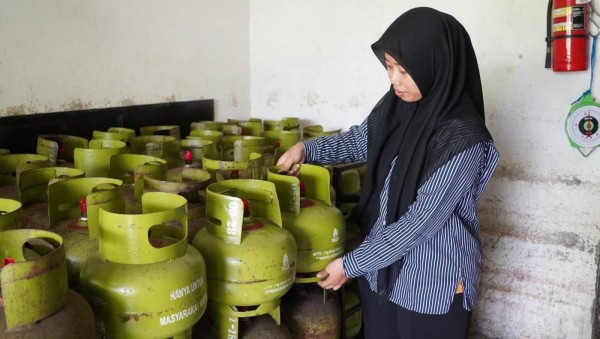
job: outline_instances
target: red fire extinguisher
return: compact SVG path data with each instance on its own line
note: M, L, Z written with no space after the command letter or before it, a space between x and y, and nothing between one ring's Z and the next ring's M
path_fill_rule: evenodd
M588 64L588 27L590 8L590 0L549 0L547 19L547 33L546 68L552 67L553 71L559 72L587 70Z

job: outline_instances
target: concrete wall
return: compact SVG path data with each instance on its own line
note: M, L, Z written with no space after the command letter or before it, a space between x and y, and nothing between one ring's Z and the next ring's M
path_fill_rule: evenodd
M219 2L204 0L187 0L165 1L155 0L99 1L41 0L2 0L0 4L0 116L14 115L155 103L215 98L216 117L247 117L249 110L249 65L248 0Z
M479 60L486 102L488 124L502 156L500 167L481 201L480 210L485 248L481 295L474 316L473 330L479 338L592 338L598 257L600 208L600 150L586 159L568 145L563 125L571 104L588 86L591 72L560 74L544 69L546 1L430 1L354 0L302 1L242 0L221 2L207 1L112 1L78 2L62 0L6 0L0 2L0 116L207 98L216 99L216 119L253 117L273 119L297 115L306 123L320 123L327 129L344 128L360 123L388 86L386 74L369 47L398 15L413 6L432 6L455 15L470 32ZM596 82L592 93L600 91Z
M585 158L569 145L564 130L564 123L571 104L589 85L590 71L561 74L544 68L547 1L431 1L353 0L276 2L267 0L254 0L250 2L251 112L252 117L276 119L286 116L300 116L304 123L321 123L326 129L347 128L362 121L389 85L384 69L371 52L370 46L396 17L409 8L417 6L431 6L452 14L461 21L470 33L479 61L486 103L488 125L502 156L500 166L480 205L484 244L484 263L480 297L474 316L474 331L478 337L499 338L591 338L594 317L600 218L600 150ZM595 83L593 93L600 93L600 89Z

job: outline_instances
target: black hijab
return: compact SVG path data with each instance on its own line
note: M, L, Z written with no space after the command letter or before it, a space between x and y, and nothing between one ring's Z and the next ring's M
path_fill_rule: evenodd
M430 8L421 7L409 10L396 19L371 48L385 67L384 53L389 54L404 68L416 83L423 96L421 100L411 103L405 102L396 96L392 86L368 116L368 157L364 186L356 212L363 237L368 234L379 215L380 197L384 182L389 172L393 159L397 157L390 181L385 226L395 222L405 213L416 198L419 187L439 168L460 152L484 140L492 140L484 124L484 104L477 60L468 34L464 28L454 17ZM402 259L378 272L378 292L388 296L402 266Z

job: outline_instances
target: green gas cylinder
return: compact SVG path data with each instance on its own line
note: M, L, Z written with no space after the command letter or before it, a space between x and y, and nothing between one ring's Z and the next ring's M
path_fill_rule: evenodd
M41 135L38 135L36 149L36 153L47 156L50 161L64 167L73 167L74 153L75 148L88 148L88 140L84 138L76 136L59 134L45 134Z
M0 155L10 154L10 149L8 149L0 148Z
M94 318L91 307L81 295L68 289L65 260L65 252L61 237L53 232L29 229L0 231L0 337L9 339L66 338L94 338L95 334Z
M32 168L47 167L52 165L47 156L36 154L7 154L3 155L0 155L0 193L3 198L18 199L17 186L16 186L18 174L23 171Z
M15 229L20 229L22 226L22 205L19 201L11 199L6 199L0 198L0 231Z
M215 121L197 121L199 122L194 122L190 123L190 131L195 130L206 130L221 131L221 127L224 123L225 122Z
M275 184L280 202L284 227L291 232L296 240L298 251L297 276L296 283L312 283L318 281L316 274L327 266L330 262L344 254L345 234L345 220L341 211L332 205L330 197L330 176L328 171L322 167L317 165L301 164L299 177L278 173L279 167L273 167L269 169L268 180Z
M340 164L333 167L333 174L334 186L338 188L337 197L338 200L337 205L344 215L346 219L346 252L351 251L359 245L362 240L358 225L352 217L352 211L358 204L362 188L361 185L361 178L360 169L366 165L357 163L353 164Z
M359 334L361 330L362 326L362 312L360 308L360 299L358 295L358 291L347 288L344 295L344 312L345 316L344 320L345 332L345 339L351 339L356 338ZM354 279L350 284L356 283Z
M137 136L131 139L131 144L130 148L132 154L135 154L151 156L163 159L167 161L167 168L173 168L178 166L179 158L179 149L180 145L178 139L172 136L166 135L144 135L142 136Z
M269 130L263 132L262 136L266 139L265 153L273 154L273 159L272 164L268 165L268 167L272 167L283 153L302 139L299 131L295 130L290 131L280 130ZM267 166L266 161L264 166Z
M227 136L242 136L243 128L234 123L224 123L221 127L221 133L222 131L224 137Z
M210 172L214 181L221 181L231 179L263 179L263 159L261 153L249 152L245 148L241 150L247 153L236 153L236 158L230 161L211 158L204 156L202 162L204 169Z
M168 135L173 137L179 140L181 139L180 132L180 127L177 125L156 125L152 126L146 126L140 127L140 136L151 135Z
M85 176L84 171L75 168L61 167L43 167L24 171L18 174L17 182L19 197L19 199L23 205L27 205L35 203L46 202L48 201L47 193L49 185L55 182L70 178L80 178Z
M252 152L262 154L265 146L265 138L256 136L230 135L232 136L223 136L222 141L222 148L221 159L223 160L230 161L236 159L243 160L244 156Z
M247 136L260 136L263 131L263 126L262 119L256 118L251 118L247 120L241 120L228 118L227 120L227 124L232 124L241 127L240 135Z
M181 165L187 165L191 167L202 167L202 159L204 155L210 158L218 158L218 155L216 145L213 141L208 140L194 139L185 139L180 141L180 153L179 151ZM188 164L189 160L188 158L190 157L188 152L191 152L191 163Z
M76 148L74 151L74 167L83 170L86 177L108 177L109 173L110 159L113 155L129 153L125 142L117 140L108 140L92 139L89 143L89 148Z
M210 173L199 168L191 167L180 167L168 170L166 180L155 179L148 177L144 177L144 192L166 192L180 195L186 198L188 203L188 241L191 245L194 235L205 225L205 210L206 194L205 190L211 179Z
M273 183L260 180L226 180L208 185L206 213L207 226L198 232L193 242L206 259L208 268L207 275L209 290L209 316L213 319L220 338L237 338L239 334L239 318L245 318L268 314L279 324L279 309L280 299L291 287L294 281L296 266L296 244L292 235L282 227L278 198Z
M144 177L149 177L159 179L166 179L167 165L166 160L152 156L137 154L120 154L110 157L109 173L109 177L122 180L124 185L126 209L126 213L139 213L141 208L139 204L144 188Z
M80 278L82 294L89 300L95 313L99 335L109 338L188 338L192 327L204 313L207 301L206 268L202 255L187 242L187 217L186 198L170 193L152 192L142 195L142 214L117 214L100 209L99 220L99 253L84 264Z
M17 177L17 182L19 199L23 205L23 223L26 228L47 229L49 224L48 213L48 192L49 186L56 182L70 178L77 178L84 177L85 173L81 170L75 168L65 167L41 167L20 172Z
M92 135L92 139L105 140L112 140L125 142L127 144L130 142L131 138L135 137L135 130L126 128L113 127L108 129L108 131L104 131L94 130Z
M191 130L189 136L187 136L185 140L205 140L213 142L217 151L217 157L220 158L222 149L222 144L223 132L219 130L218 131L212 130Z
M327 131L324 130L323 126L319 125L308 125L310 126L305 126L303 129L303 140L313 139L314 138L318 137L331 135L340 133L341 131L340 129Z
M98 254L98 218L100 208L110 211L123 213L125 208L124 193L121 179L100 178L75 178L53 183L48 188L48 212L50 229L63 237L66 254L68 278L70 287L78 291L81 268L87 259Z
M299 122L299 118L295 117L285 117L280 120L273 120L265 119L263 122L263 132L276 130L277 131L299 131L300 124Z

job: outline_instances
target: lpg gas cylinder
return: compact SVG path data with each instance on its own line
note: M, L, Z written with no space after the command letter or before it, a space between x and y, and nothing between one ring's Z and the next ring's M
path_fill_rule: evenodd
M125 142L116 140L106 140L92 139L89 143L89 148L76 148L74 151L74 167L84 171L86 177L108 177L109 173L110 159L113 155L129 153Z
M282 131L274 130L270 130L268 131L264 131L262 136L266 139L266 144L264 154L269 154L273 157L265 160L265 165L264 165L267 169L275 165L280 156L292 146L301 140L301 136L299 131L295 130L290 131L280 130Z
M18 201L11 199L6 199L0 198L0 231L15 229L20 229L22 226L22 204Z
M38 135L36 149L36 153L47 156L50 161L62 167L73 167L74 153L75 148L88 148L88 140L84 138L76 136L59 134L44 134L42 135Z
M197 122L192 122L190 125L190 131L195 130L204 130L221 131L221 127L224 123L225 122L215 121L199 121Z
M221 130L215 131L217 130L191 130L190 135L186 137L186 140L203 140L212 141L216 147L217 153L216 157L219 158L221 157L222 145L223 132Z
M125 208L122 180L98 177L100 178L75 178L53 183L48 188L48 212L50 229L63 237L66 254L68 277L70 287L76 290L78 289L81 268L87 259L98 254L98 217L100 208L117 213L123 213Z
M292 339L293 337L286 325L282 323L278 324L269 314L244 318L239 318L239 333L238 338L249 339ZM193 327L193 339L213 339L222 338L222 336L218 336L217 329L215 324L211 324L211 320L206 315Z
M26 228L47 229L49 225L48 212L48 192L49 186L56 182L66 179L84 177L85 173L81 170L67 167L43 167L23 171L18 174L17 179L17 183L19 195L19 199L23 205L23 224Z
M102 131L94 130L92 135L92 139L107 140L113 140L125 142L126 144L130 143L131 138L135 137L135 130L127 128L111 127L106 131Z
M263 120L263 132L268 131L299 131L300 124L299 123L299 118L295 117L285 117L280 120L271 120L267 119Z
M137 154L157 157L167 161L167 167L170 168L176 167L179 159L179 140L173 136L165 135L145 135L141 136L138 136L131 139L131 145L130 149L132 154Z
M318 137L331 135L340 133L341 131L340 129L327 131L324 130L323 126L319 125L308 125L310 126L305 126L303 129L303 140L313 139L314 138Z
M153 135L166 135L171 136L179 140L181 139L180 132L180 127L177 125L157 125L153 126L146 126L140 127L140 136Z
M260 136L263 131L262 119L255 118L251 118L247 120L241 120L228 118L227 120L227 124L233 124L238 126L242 128L240 135L247 136Z
M206 208L207 226L198 232L193 242L206 259L208 268L207 275L209 290L209 315L217 329L219 338L237 338L239 334L239 318L245 318L268 314L279 324L280 320L279 306L281 297L290 289L294 281L296 265L296 244L292 235L282 227L278 201L274 184L260 180L243 180L227 180L209 185L207 189L207 204Z
M236 157L231 161L209 158L204 155L202 162L204 169L211 173L213 180L217 182L230 179L263 179L262 171L263 161L261 153L248 152L248 149L244 149L245 154L236 153Z
M188 241L191 245L194 235L205 225L205 209L206 195L205 190L210 182L211 177L210 173L199 168L191 167L181 167L168 170L166 180L155 179L148 177L144 177L144 192L166 192L180 195L186 198L188 203Z
M36 154L6 154L4 155L0 155L0 196L4 198L14 199L18 199L17 186L16 186L18 174L23 171L29 169L43 167L47 167L52 165L47 156Z
M344 295L344 315L345 337L347 339L351 339L356 338L359 334L362 327L362 312L360 308L360 300L358 294L358 288L354 289L346 288ZM350 284L356 284L354 279Z
M193 167L197 167L202 168L202 159L204 155L210 158L217 158L217 152L216 145L213 141L205 140L186 139L180 141L180 159L182 164L186 166ZM188 155L191 151L191 157Z
M88 299L94 310L99 335L109 338L188 338L192 327L204 313L207 301L206 268L202 255L187 242L187 231L186 198L170 193L152 192L142 195L142 214L119 214L100 209L99 220L99 255L91 258L84 264L80 278L82 294Z
M330 262L344 254L345 236L345 220L341 211L332 205L330 198L330 176L328 171L322 167L317 165L301 164L299 177L278 173L279 167L273 167L269 169L268 180L276 185L281 208L284 228L290 231L294 236L298 249L297 275L296 283L312 283L318 281L316 274L327 266Z
M80 294L68 289L67 282L64 247L60 236L48 231L28 229L1 231L0 234L0 301L0 337L12 339L62 338L95 338L94 316L89 304Z
M265 146L265 140L263 137L251 136L234 135L230 136L223 136L222 141L222 150L221 159L223 160L230 161L236 159L243 160L243 157L252 152L262 154Z
M338 292L326 292L316 284L294 284L291 290L282 298L281 305L281 320L294 335L294 338L305 339L335 339L340 338L341 334L342 318L342 309Z
M336 197L337 201L337 206L342 212L346 219L346 252L351 251L359 245L362 240L360 234L360 230L356 222L352 217L352 210L358 205L361 189L361 185L360 168L365 167L364 163L356 163L352 164L341 164L333 166L333 176L334 185L337 189Z
M221 127L221 133L222 131L224 137L227 136L241 136L246 134L242 134L243 130L242 127L238 126L237 124L231 123L224 123Z
M157 179L166 179L167 165L166 160L152 156L137 154L121 154L110 157L109 177L122 180L124 185L125 201L126 206L125 213L138 213L142 210L139 202L144 189L144 178L146 176Z

